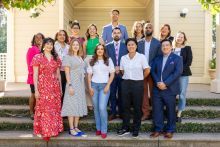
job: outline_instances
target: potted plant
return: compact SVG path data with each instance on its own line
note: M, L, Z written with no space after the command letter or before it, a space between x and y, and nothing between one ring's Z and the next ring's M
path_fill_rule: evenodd
M210 60L209 65L210 69L209 70L210 79L212 80L216 78L216 58L214 58Z
M2 79L4 78L0 76L0 92L5 91L6 86L6 82L5 79Z

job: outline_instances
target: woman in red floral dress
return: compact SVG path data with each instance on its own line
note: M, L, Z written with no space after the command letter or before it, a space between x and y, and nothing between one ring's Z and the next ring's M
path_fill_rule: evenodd
M36 55L33 59L32 61L32 65L34 70L34 81L35 89L36 105L34 119L34 134L42 136L44 140L49 141L51 136L58 136L59 132L63 132L63 124L61 114L61 88L60 71L59 69L61 65L61 62L54 50L54 40L50 38L45 38L43 41L42 49L41 50L41 54Z

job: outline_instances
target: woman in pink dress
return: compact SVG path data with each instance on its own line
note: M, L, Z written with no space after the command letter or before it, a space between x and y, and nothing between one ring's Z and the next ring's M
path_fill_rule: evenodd
M40 33L36 33L38 34L35 34L31 42L32 46L32 47L29 48L26 55L26 60L28 68L28 73L27 84L31 85L30 86L31 92L31 97L30 95L29 100L30 116L33 121L34 115L34 111L36 100L35 102L35 98L34 94L35 95L33 79L33 67L31 65L32 60L35 55L40 53L40 51L44 37L44 35Z
M34 70L34 80L35 92L36 104L34 120L34 134L42 136L44 140L49 141L51 136L58 136L59 132L63 132L63 124L61 114L61 85L60 70L61 62L54 50L54 40L50 38L45 38L43 41L42 47L41 49L41 53L35 56L32 61L32 65Z

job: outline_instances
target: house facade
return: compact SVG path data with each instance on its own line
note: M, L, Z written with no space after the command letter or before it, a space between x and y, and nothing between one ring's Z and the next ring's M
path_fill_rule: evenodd
M31 44L31 40L34 34L39 32L43 33L46 37L50 37L54 38L56 32L60 29L65 29L70 35L70 30L69 21L78 20L81 26L81 35L84 36L88 25L92 23L96 24L98 28L98 33L101 34L103 25L110 23L110 13L113 8L120 10L120 23L126 25L130 37L131 35L131 29L134 21L141 20L150 21L154 26L154 36L159 37L160 27L166 23L170 24L173 37L180 30L186 33L188 40L187 44L191 46L193 54L192 72L193 74L190 78L190 83L210 83L210 79L208 75L209 61L211 57L212 29L212 16L206 11L202 10L201 5L195 0L119 0L113 0L109 1L97 0L58 0L44 8L44 10L38 18L30 18L31 13L27 11L12 9L8 14L8 32L7 67L7 82L25 82L27 78L26 53ZM185 18L180 17L180 13L186 7L189 11Z

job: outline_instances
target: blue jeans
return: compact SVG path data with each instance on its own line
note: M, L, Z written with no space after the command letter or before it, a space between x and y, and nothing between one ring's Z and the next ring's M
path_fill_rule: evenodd
M180 79L180 92L178 105L178 109L179 111L183 111L185 109L186 103L186 91L188 86L189 78L188 76L181 76Z
M96 83L92 82L91 85L94 91L94 94L92 98L94 107L94 112L96 125L96 129L101 131L103 133L107 133L108 118L107 107L109 97L110 93L110 89L107 93L107 94L104 93L104 89L107 83Z

